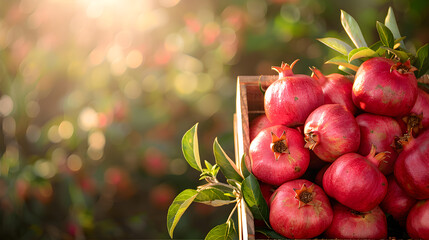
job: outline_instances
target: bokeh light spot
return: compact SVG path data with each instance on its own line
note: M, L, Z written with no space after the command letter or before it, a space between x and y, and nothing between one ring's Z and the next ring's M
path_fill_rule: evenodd
M47 133L48 138L51 142L56 143L60 142L62 139L59 133L58 129L58 125L54 125L50 127Z
M217 112L220 108L221 104L221 100L220 100L219 96L218 96L214 94L208 94L204 96L197 102L197 107L200 112L201 113L206 116L208 117L212 115Z
M142 64L143 60L143 55L139 52L141 51L135 50L133 50L129 52L126 58L126 63L129 68L137 68Z
M184 174L187 170L188 168L185 160L183 159L178 158L176 159L171 160L169 168L171 173L175 175L180 175Z
M105 137L103 133L104 132L98 131L94 131L96 132L91 133L88 138L88 143L90 147L95 149L98 150L103 149L105 144Z
M28 117L32 118L36 118L40 112L40 106L38 102L34 101L29 101L26 106L26 112L28 116Z
M89 107L85 107L81 112L79 116L78 123L80 128L85 131L89 131L91 129L97 127L98 123L98 116L97 112L93 109Z
M197 86L198 80L195 74L190 72L186 72L177 75L174 81L174 85L177 92L178 93L183 95L187 95L192 93L196 90Z
M35 125L29 125L26 131L26 136L29 141L34 143L38 141L41 135L41 131L40 127L39 127Z
M51 178L54 176L55 176L57 170L56 169L54 165L49 161L42 159L35 161L34 167L35 173L39 176L46 179Z
M5 134L5 135L13 137L15 135L16 129L16 122L14 118L10 116L3 118L3 123L2 125L3 131Z
M64 139L68 139L72 136L74 132L74 128L72 123L66 120L61 122L58 128L58 132L61 138Z
M8 116L12 111L14 106L13 101L11 97L7 95L3 95L0 99L0 114L3 116Z
M101 160L104 154L103 150L94 148L93 147L89 147L87 151L87 153L90 159L94 160L95 161Z
M67 166L70 170L75 172L80 170L82 168L83 164L82 160L78 155L74 154L71 154L67 159Z

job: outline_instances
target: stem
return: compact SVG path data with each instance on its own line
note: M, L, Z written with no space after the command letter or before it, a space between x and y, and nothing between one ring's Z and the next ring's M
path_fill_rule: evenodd
M227 222L231 219L233 214L237 208L239 203L237 198L236 201L237 202L231 212L227 220Z

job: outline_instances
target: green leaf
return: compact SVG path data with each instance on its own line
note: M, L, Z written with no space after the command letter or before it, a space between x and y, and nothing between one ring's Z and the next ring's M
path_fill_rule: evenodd
M360 28L358 24L354 18L346 12L342 10L341 11L341 22L344 29L350 38L357 48L363 47L367 47L367 44L364 38Z
M356 59L363 58L367 58L374 57L378 56L376 52L373 50L367 47L363 47L355 49L354 49L349 53L348 57L348 61L349 63Z
M324 63L327 64L333 64L343 66L350 69L354 71L357 71L358 68L359 67L353 64L348 61L348 57L346 56L338 56L331 59Z
M213 150L216 162L223 174L227 179L234 179L240 182L244 179L234 162L230 159L219 144L217 138L216 138L213 145Z
M233 240L238 239L238 235L235 228L234 222L230 219L229 221L223 224L217 226L210 230L210 232L206 235L205 240Z
M381 41L377 41L377 42L370 46L369 48L375 51L376 51L383 45Z
M348 54L353 48L349 45L341 40L336 38L326 37L328 38L322 38L316 39L331 48L335 50L344 55L348 55Z
M250 174L249 170L247 168L245 160L245 155L244 153L241 159L241 168L242 174L244 178L248 177Z
M187 189L183 191L178 195L176 197L173 201L168 210L167 219L167 228L171 239L172 237L173 239L173 232L178 222L186 210L197 196L198 194L199 193L195 190L191 189Z
M409 55L405 52L403 51L390 48L383 46L379 47L382 49L384 49L394 54L398 58L399 58L401 62L404 62L409 59Z
M262 220L269 226L269 213L268 206L261 192L259 183L255 176L251 174L247 177L246 177L242 184L242 191L243 197L247 205L255 218Z
M393 35L389 28L388 28L382 23L378 21L376 23L376 28L378 32L380 39L384 46L391 48L395 47L394 46L394 42L395 40Z
M350 69L340 65L339 64L338 69L350 75L355 75L356 73L357 72Z
M232 199L226 195L225 194L231 192L223 192L222 190L215 188L208 188L198 192L198 194L194 201L195 202L202 203L208 205L214 206L216 207L229 204L235 202L235 199Z
M197 133L198 123L186 132L182 139L182 151L185 158L189 165L195 169L199 171L202 171L201 163L200 159L198 143L198 138Z
M429 45L427 44L425 44L425 45L418 49L417 53L416 54L416 60L415 67L419 68L418 69L417 75L416 77L418 78L422 76L428 71L429 67L429 60L428 55L429 57Z
M389 7L387 15L385 19L385 23L384 23L387 28L389 28L392 33L394 38L397 39L401 39L400 42L400 44L401 48L405 49L405 45L403 41L402 41L403 39L400 34L399 29L397 25L396 19L393 11L392 7Z

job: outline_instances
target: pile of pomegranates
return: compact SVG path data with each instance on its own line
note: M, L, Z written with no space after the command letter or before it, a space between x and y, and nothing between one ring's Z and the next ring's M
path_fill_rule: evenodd
M337 74L323 75L321 71L313 67L313 76L292 73L296 61L289 65L284 63L279 67L273 67L279 74L279 78L266 89L264 97L265 113L250 122L251 143L249 149L250 160L246 166L264 186L275 190L262 192L266 197L270 211L270 225L273 230L287 238L311 238L316 237L339 238L389 238L388 223L393 222L405 231L400 237L429 239L429 131L427 122L429 107L429 93L420 89L414 72L416 68L407 61L383 57L373 57L363 61L352 78ZM304 174L309 168L318 170L319 174Z

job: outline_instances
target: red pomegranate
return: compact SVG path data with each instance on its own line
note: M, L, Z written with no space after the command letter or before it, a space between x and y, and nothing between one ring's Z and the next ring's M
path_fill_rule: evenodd
M267 203L268 206L270 206L270 200L272 195L275 190L275 186L268 184L267 184L263 182L259 182L261 192L264 198Z
M309 163L310 154L308 149L304 148L304 141L301 134L297 130L281 125L276 125L262 130L251 143L249 149L249 154L251 161L250 166L247 166L257 178L261 181L269 184L278 186L287 181L298 178L304 174L308 167Z
M356 120L360 128L361 138L358 153L364 156L368 155L371 149L372 144L376 147L376 152L382 152L387 151L390 153L388 158L384 158L386 159L380 163L379 169L383 174L387 175L393 172L393 168L398 154L394 147L394 143L395 137L402 135L402 131L400 126L397 121L393 118L385 116L378 115L367 113L363 113L356 117Z
M304 130L306 144L305 146L312 150L321 159L328 162L332 162L340 156L346 153L358 151L360 139L360 130L355 118L345 107L339 104L324 104L316 109L310 114L305 123Z
M406 225L407 232L411 238L416 239L429 239L429 199L425 200L422 200L416 203L411 209L408 215Z
M378 166L374 165L374 162L380 162L386 157L384 152L375 155L375 146L367 157L365 157L356 153L348 153L343 155L333 162L323 175L323 187L326 193L342 204L357 211L364 212L368 211L376 207L383 199L387 192L387 178L378 170Z
M331 74L324 76L318 68L313 67L312 70L313 72L312 77L318 81L321 86L324 96L324 104L329 104L336 103L340 104L344 106L354 115L356 114L357 110L352 100L351 94L353 85L353 81L352 81L343 75L336 73Z
M262 114L253 119L249 124L249 136L251 142L261 130L267 127L274 126L268 119L265 114Z
M399 185L412 197L418 199L429 199L429 130L422 133L415 139L411 134L407 134L405 138L402 138L403 150L399 155L394 166L394 175Z
M401 224L405 226L406 218L408 213L411 208L418 201L413 198L407 195L405 191L398 185L393 175L389 175L387 178L388 182L388 188L386 196L380 204L381 209L386 213L390 214L396 220Z
M333 215L329 199L320 187L307 180L297 179L282 184L274 193L271 200L270 213L269 221L273 229L278 233L288 238L298 239L307 238L312 238L318 236L326 230L331 223Z
M380 115L393 116L403 116L409 113L414 106L417 96L417 81L413 72L417 69L411 66L409 60L405 63L397 62L393 60L382 57L376 57L368 60L361 64L356 73L352 91L352 98L355 105L364 111Z
M298 60L296 60L290 65L282 63L281 67L273 67L279 74L279 79L272 83L267 89L264 96L264 102L265 114L272 123L285 125L292 127L303 124L310 113L316 108L324 103L324 99L322 90L319 84L309 76L300 74L293 74L292 69Z
M429 128L429 94L424 91L418 88L417 93L417 99L412 109L408 115L403 117L402 118L402 119L407 127L407 131L412 131L414 136L416 136L421 132Z
M387 220L385 215L381 209L377 206L373 209L369 211L365 212L359 212L351 209L339 203L335 203L333 206L333 219L331 224L325 233L325 237L329 238L352 239L358 238L361 239L383 239L387 237Z

